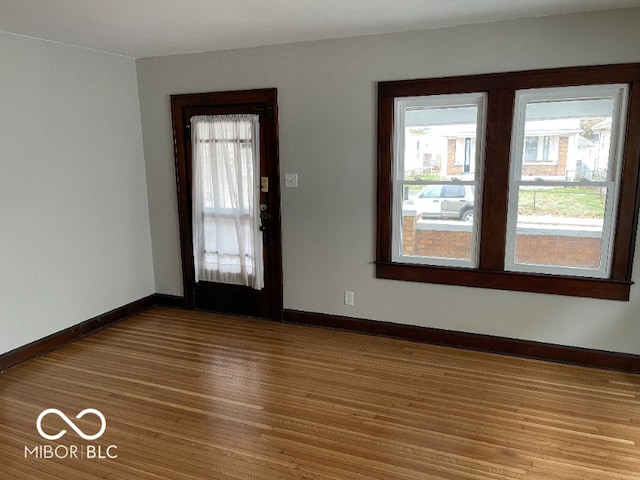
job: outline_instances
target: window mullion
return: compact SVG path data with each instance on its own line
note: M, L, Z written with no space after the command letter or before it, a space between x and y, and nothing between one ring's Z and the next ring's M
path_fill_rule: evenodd
M480 261L479 266L481 270L495 270L499 271L504 269L505 248L507 213L507 203L509 183L510 146L515 96L514 90L493 90L489 92L487 103L486 140L482 210L481 218Z

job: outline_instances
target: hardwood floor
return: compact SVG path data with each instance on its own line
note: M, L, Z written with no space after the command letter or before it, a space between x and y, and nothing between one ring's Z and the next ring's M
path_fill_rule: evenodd
M263 479L403 480L430 479L544 479L619 480L640 478L640 375L570 366L320 329L155 307L114 326L0 374L0 478L7 479ZM98 432L102 424L94 413L75 419L84 408L98 409L106 418L106 429L100 439L84 440L56 412L41 418L42 433L53 436L64 429L68 432L58 440L43 439L36 427L38 416L47 408L60 409L85 436ZM78 458L71 458L74 445Z

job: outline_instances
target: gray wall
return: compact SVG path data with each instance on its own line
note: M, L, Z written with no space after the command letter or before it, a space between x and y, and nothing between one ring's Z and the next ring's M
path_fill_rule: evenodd
M350 316L640 354L640 290L634 285L629 303L381 280L374 276L375 212L376 81L568 66L640 61L640 9L634 9L491 23L425 31L220 52L141 59L137 63L153 247L156 287L160 293L182 295L181 273L169 101L169 94L274 87L279 91L281 172L299 173L300 188L282 190L285 308ZM355 307L343 306L343 290L355 291ZM633 278L639 281L637 263Z
M134 60L58 44L0 33L0 354L155 292L135 64Z

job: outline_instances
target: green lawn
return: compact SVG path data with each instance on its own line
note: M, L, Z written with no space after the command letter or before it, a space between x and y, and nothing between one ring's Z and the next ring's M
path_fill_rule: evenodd
M427 174L413 175L408 179L415 180L425 180L436 181L440 179L439 173L434 173L432 174ZM425 187L422 185L411 185L408 187L409 195L412 195L420 191Z
M587 187L548 187L532 189L521 189L519 197L519 215L554 216L576 218L603 218L605 196L599 188ZM439 180L438 175L421 175L414 178L424 180ZM410 196L425 187L419 185L412 185L408 187Z
M575 218L603 218L605 196L598 188L578 187L553 188L535 189L521 189L519 196L519 215L545 215Z

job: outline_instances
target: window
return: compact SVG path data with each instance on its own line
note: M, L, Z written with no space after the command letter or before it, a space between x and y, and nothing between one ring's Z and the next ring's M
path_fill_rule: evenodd
M509 207L505 266L507 270L607 278L609 274L612 240L616 222L615 209L620 176L619 146L621 138L620 122L626 118L627 85L607 85L520 90L516 91L514 121L516 128L512 136L513 145L512 152L519 152L518 144L525 135L525 146L530 138L526 136L529 124L536 123L540 129L544 124L556 129L563 123L565 130L575 127L563 155L563 171L556 171L556 176L548 175L544 178L527 176L522 168L527 156L527 147L523 159L518 155L512 155L510 160ZM606 150L597 148L577 126L586 125L592 120L604 121L613 126L615 142L609 144ZM595 165L600 165L600 179L591 175L588 181L571 173L575 171L579 161L583 171L587 169L592 172ZM549 151L551 142L547 135L539 145L544 158L544 139L548 139Z
M544 162L557 163L559 158L559 153L560 135L549 136L551 135L532 136L528 135L525 138L523 160L524 163ZM553 128L553 122L548 121L544 121L543 124L546 124L548 127ZM563 140L565 140L569 137L564 137ZM563 153L566 155L566 149Z
M377 277L383 278L624 300L628 300L638 213L637 195L640 149L637 131L640 127L640 65L633 64L380 83L379 88ZM430 160L428 169L415 162L415 137Z
M529 136L525 138L525 142L524 161L530 162L537 161L538 153L538 137L533 137Z
M474 222L480 188L476 188L480 176L482 159L471 158L471 141L466 132L472 132L476 138L482 137L485 99L485 94L471 95L441 95L399 99L395 102L397 143L395 180L397 192L404 192L394 206L394 224L403 226L394 232L393 260L401 263L408 259L412 262L439 265L477 266L477 222ZM420 132L433 157L442 159L438 173L416 170L415 165L409 162L411 156L405 151L416 131ZM466 219L455 242L447 232L463 219ZM428 251L426 242L436 241L442 244L442 249ZM418 232L428 240L416 242L415 237ZM455 162L457 153L461 152L462 162ZM405 224L405 217L411 219Z

